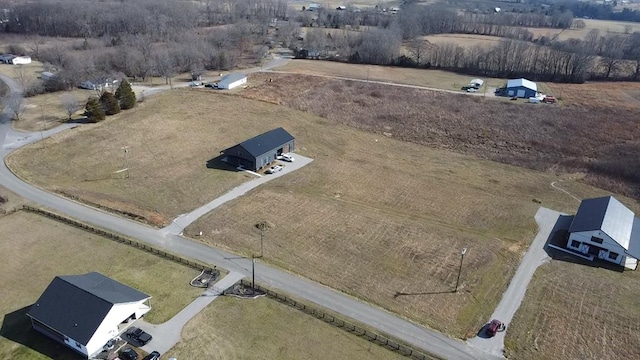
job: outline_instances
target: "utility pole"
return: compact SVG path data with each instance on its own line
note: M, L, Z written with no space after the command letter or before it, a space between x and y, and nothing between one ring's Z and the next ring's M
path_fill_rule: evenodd
M125 173L125 178L129 178L128 159L129 146L125 146L120 149L124 151L124 163L123 170Z
M264 257L263 256L263 241L264 229L264 225L263 225L260 230L260 258Z
M454 292L457 292L458 289L461 272L464 256L466 254L467 250L467 248L463 248L460 254L461 256L459 270L458 274L455 288Z
M252 294L255 295L255 257L252 257Z

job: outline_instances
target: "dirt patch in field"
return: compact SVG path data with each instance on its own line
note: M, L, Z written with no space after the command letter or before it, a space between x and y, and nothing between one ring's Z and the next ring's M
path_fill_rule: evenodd
M390 132L394 138L482 157L497 161L544 171L583 171L588 173L584 181L603 188L637 198L640 197L640 131L637 100L629 101L626 107L605 103L581 104L560 106L543 104L517 104L469 96L432 91L298 75L256 74L252 79L257 85L242 92L241 96L282 104L328 118L350 126L377 133ZM576 101L569 92L560 90L561 98L569 97L568 103ZM585 89L575 85L576 93L585 94ZM265 77L273 78L273 82L264 81ZM560 88L551 86L554 92Z
M640 309L636 300L640 297L640 278L637 271L619 272L559 261L553 261L538 268L528 289L524 300L506 333L506 354L509 359L631 359L640 357Z

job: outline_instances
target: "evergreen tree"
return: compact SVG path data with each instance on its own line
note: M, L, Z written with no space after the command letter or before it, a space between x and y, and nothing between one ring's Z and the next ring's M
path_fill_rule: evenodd
M118 100L112 93L108 92L104 92L100 98L100 102L103 108L106 115L114 115L120 112L121 110Z
M98 98L94 97L90 97L87 102L85 108L85 114L87 117L89 122L97 123L98 122L104 120L106 116L101 104L100 103Z
M115 96L119 102L120 108L124 110L130 109L134 107L136 103L136 96L132 89L130 84L125 78L123 80L118 88L115 93Z

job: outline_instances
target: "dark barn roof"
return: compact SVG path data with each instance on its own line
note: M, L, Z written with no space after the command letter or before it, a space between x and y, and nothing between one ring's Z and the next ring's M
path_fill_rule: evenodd
M27 315L41 322L76 341L86 345L111 309L114 304L140 301L150 298L150 296L96 272L83 275L57 276L50 284L45 291L30 309Z
M247 140L237 145L245 149L252 157L258 157L263 154L295 139L293 136L281 127L279 127Z

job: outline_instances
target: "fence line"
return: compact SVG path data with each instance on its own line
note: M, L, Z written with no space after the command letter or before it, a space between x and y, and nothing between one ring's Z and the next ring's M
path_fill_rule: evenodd
M211 267L192 260L186 259L174 254L166 252L151 246L109 231L86 224L68 217L39 208L23 205L22 210L40 215L75 227L112 240L140 249L150 253L154 255L162 257L175 262L201 271L205 270L214 271Z
M433 354L427 353L420 349L411 345L408 345L390 336L379 333L351 323L347 320L335 316L327 313L306 303L304 303L262 286L255 284L255 288L264 293L269 297L319 319L324 321L329 324L348 332L352 333L365 339L373 343L384 347L388 349L415 360L443 360L443 358ZM242 279L241 282L244 286L252 286L251 280Z

